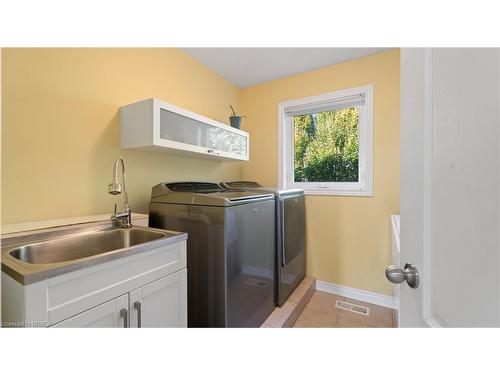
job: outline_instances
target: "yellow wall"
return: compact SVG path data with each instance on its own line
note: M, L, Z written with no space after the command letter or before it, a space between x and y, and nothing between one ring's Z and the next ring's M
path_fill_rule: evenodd
M277 181L277 106L279 102L373 83L374 91L374 197L306 196L308 249L308 274L316 277L320 280L360 289L391 295L393 290L384 275L385 267L391 262L390 221L388 215L399 212L399 49L379 54L258 85L242 90L240 98L241 112L248 116L244 125L251 135L251 161L242 167L242 178L251 180L255 179L266 185L275 185Z
M2 223L10 223L111 212L115 201L121 202L121 197L113 197L107 194L107 185L111 179L114 160L120 156L124 157L128 175L130 204L134 212L146 212L151 188L156 183L167 180L204 179L217 181L226 178L237 178L241 175L239 163L225 163L154 153L119 150L119 106L150 97L156 97L222 122L228 123L229 104L238 105L239 89L178 49L107 49L2 49Z

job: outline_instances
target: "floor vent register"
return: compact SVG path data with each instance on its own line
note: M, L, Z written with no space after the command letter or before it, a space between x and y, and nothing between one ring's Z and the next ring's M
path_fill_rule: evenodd
M337 300L335 306L340 309L346 310L363 315L368 316L369 314L370 309L366 307L358 305L343 301Z

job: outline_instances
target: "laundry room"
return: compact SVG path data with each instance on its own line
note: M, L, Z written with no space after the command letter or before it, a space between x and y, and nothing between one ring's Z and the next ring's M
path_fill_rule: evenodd
M31 285L56 277L69 277L81 267L102 267L117 258L148 254L141 247L155 248L157 229L188 234L178 244L187 248L174 273L162 273L162 278L186 272L176 283L179 307L168 320L154 321L159 316L142 301L142 326L263 327L397 327L397 310L392 287L381 271L392 261L391 216L399 214L399 49L355 48L249 48L148 48L144 49L124 48L9 48L2 50L3 124L2 233L10 239L3 258L6 298ZM60 313L49 304L32 313L48 325L80 323L77 306ZM126 239L123 245L110 246L109 242L85 236L90 229L110 232L117 227ZM35 246L25 247L26 231L36 231L40 243L51 239L60 250L59 257ZM64 254L65 244L57 241L68 233L81 233L78 257ZM99 317L95 324L133 325L129 318L138 312L132 308L128 317ZM110 301L95 291L85 290L90 309ZM13 320L28 307L6 304L3 316ZM145 285L160 279L155 273L141 281ZM58 234L48 236L42 229L58 227ZM30 264L30 275L23 270L26 263ZM36 181L36 189L26 181ZM118 280L108 280L115 287Z

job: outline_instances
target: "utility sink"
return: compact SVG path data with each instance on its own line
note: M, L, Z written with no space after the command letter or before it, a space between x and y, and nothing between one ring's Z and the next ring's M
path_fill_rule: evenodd
M138 226L126 227L117 227L110 222L103 222L51 228L44 230L23 232L17 235L3 237L1 245L1 265L2 271L23 285L29 284L62 274L93 266L116 259L131 256L161 248L166 249L173 244L187 239L187 233Z
M10 252L11 256L21 261L33 264L39 264L60 263L93 256L141 244L167 237L168 234L149 229L132 227L133 228L117 228L99 231L90 232L86 232L74 235L25 245L15 249Z

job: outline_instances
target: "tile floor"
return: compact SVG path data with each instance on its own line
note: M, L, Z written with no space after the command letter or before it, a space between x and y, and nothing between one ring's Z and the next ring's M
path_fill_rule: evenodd
M294 326L296 328L330 327L345 328L367 328L371 327L386 328L390 328L395 327L393 320L393 311L392 309L379 306L319 291L315 291L309 302L297 320ZM368 316L342 309L337 308L335 305L337 300L348 302L370 308Z

